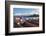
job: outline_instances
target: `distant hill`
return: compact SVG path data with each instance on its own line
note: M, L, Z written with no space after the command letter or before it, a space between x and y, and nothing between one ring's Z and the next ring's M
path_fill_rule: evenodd
M39 17L39 15L37 14L33 14L33 15L28 16L30 17Z

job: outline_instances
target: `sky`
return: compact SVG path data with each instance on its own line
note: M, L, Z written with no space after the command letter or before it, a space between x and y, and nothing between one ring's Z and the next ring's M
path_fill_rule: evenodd
M29 14L27 15L32 14L38 14L38 10L37 9L29 8L13 8L13 14L14 16L19 15L26 15Z

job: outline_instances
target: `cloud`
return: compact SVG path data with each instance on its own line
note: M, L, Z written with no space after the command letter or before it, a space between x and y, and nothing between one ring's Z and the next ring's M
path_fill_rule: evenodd
M28 15L39 14L39 9L36 9L31 12L29 13L18 13L14 14L14 16L18 16L25 15L23 16L27 15L26 16Z

